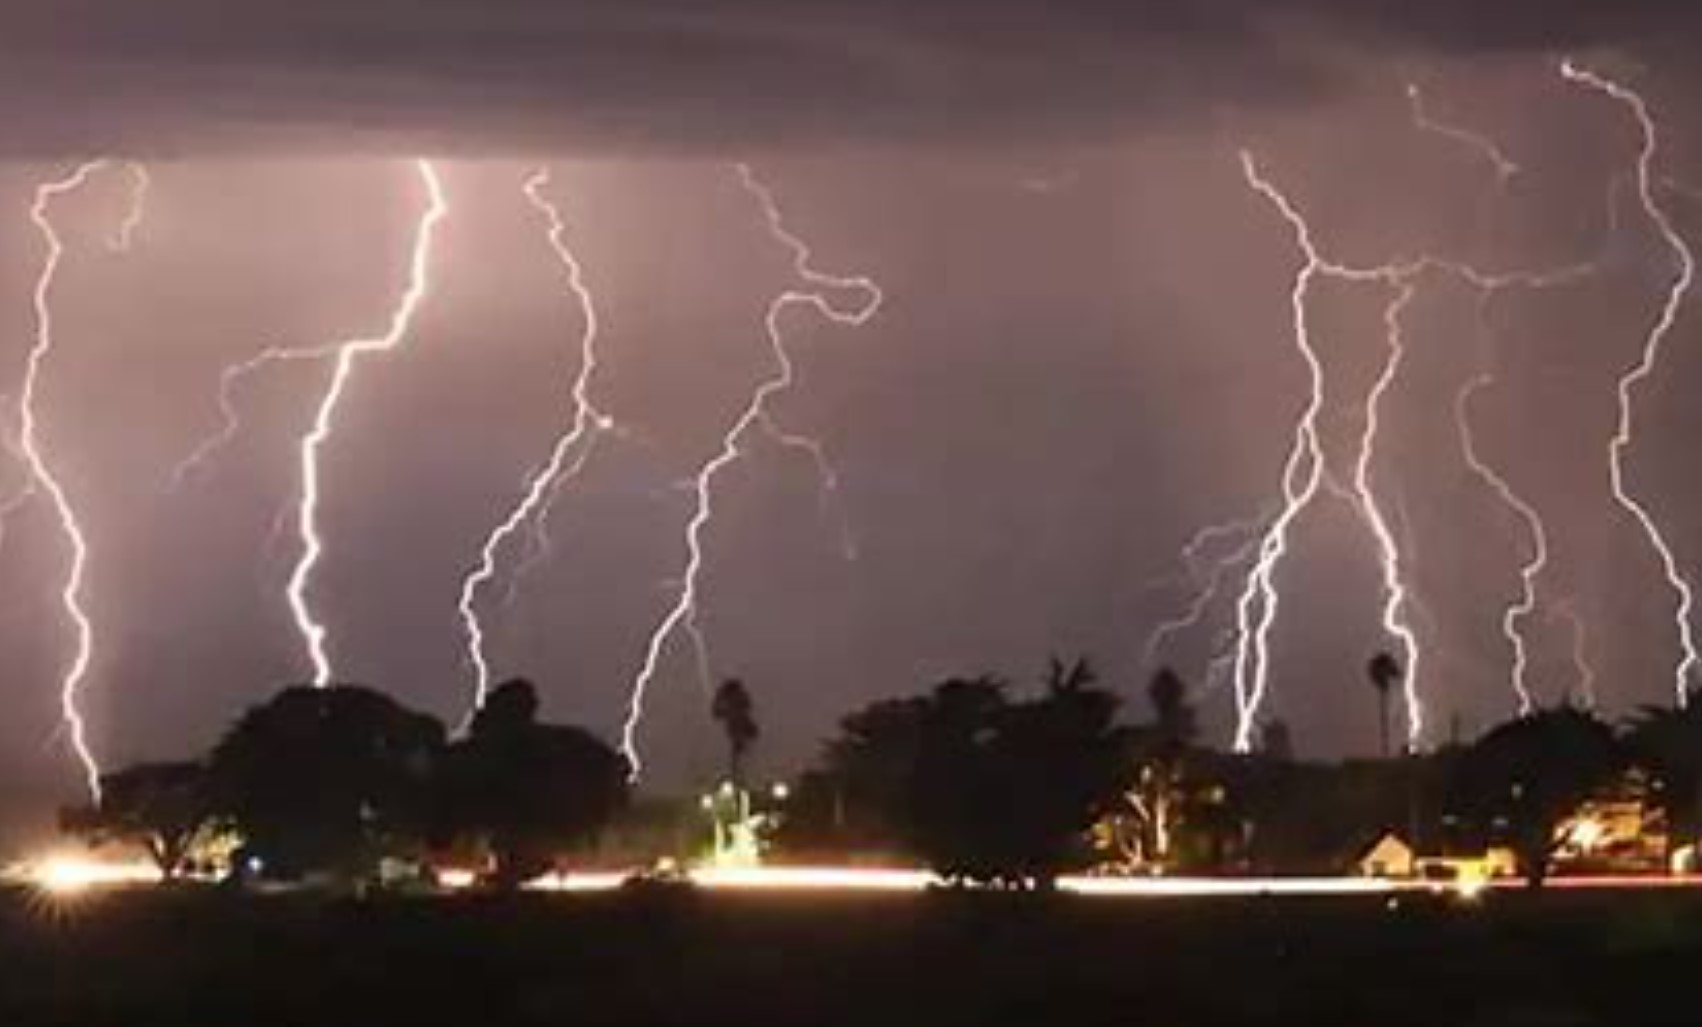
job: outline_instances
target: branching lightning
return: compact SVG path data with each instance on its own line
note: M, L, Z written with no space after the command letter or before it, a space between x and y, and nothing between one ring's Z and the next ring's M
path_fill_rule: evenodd
M357 361L364 356L393 350L404 342L416 313L430 290L429 269L436 230L449 212L439 175L432 161L423 158L413 162L428 199L418 221L409 266L408 283L382 335L345 341L336 346L332 377L318 405L311 429L300 442L301 489L295 519L301 551L285 591L291 611L313 667L313 684L323 688L331 683L333 672L326 645L328 630L312 612L308 597L314 572L325 548L318 524L321 451L333 434L335 416Z
M152 187L151 176L146 166L139 162L132 161L126 163L126 170L131 179L127 214L110 240L109 248L115 252L124 253L131 249L136 235L146 219L147 203Z
M704 534L713 519L714 488L719 475L742 456L748 434L759 430L785 445L806 450L823 476L823 488L830 491L835 480L819 442L782 431L769 408L770 401L790 388L796 377L781 325L784 314L793 307L809 307L829 321L842 326L861 327L876 315L885 297L876 283L866 276L835 276L815 270L808 245L786 226L775 197L746 164L736 166L741 184L759 205L769 234L792 254L794 274L809 288L788 287L769 302L764 327L774 363L773 371L756 385L744 408L723 437L721 447L695 474L691 486L696 505L685 532L687 558L675 600L649 638L641 666L633 682L620 746L636 779L644 769L635 738L644 713L646 696L673 635L683 631L692 642L700 675L708 681L707 652L698 620L699 585L704 566ZM833 293L858 293L863 301L845 308L834 305Z
M1255 563L1246 580L1237 605L1237 646L1233 665L1238 718L1233 745L1242 754L1253 749L1260 711L1269 689L1270 639L1282 599L1273 579L1287 551L1290 529L1313 501L1327 476L1317 422L1324 402L1324 371L1311 337L1308 302L1313 284L1321 277L1357 283L1379 284L1393 290L1393 298L1385 310L1388 356L1365 402L1365 426L1351 489L1353 500L1378 544L1385 595L1382 620L1385 631L1400 643L1406 657L1403 677L1409 745L1416 745L1422 737L1424 718L1417 678L1419 651L1416 635L1406 620L1407 591L1398 548L1372 488L1372 470L1381 401L1398 372L1404 353L1400 317L1416 292L1413 279L1429 265L1423 261L1361 269L1332 262L1321 253L1306 219L1285 195L1263 175L1253 154L1242 150L1241 161L1247 185L1271 203L1290 228L1305 259L1292 284L1290 298L1294 342L1309 370L1309 397L1294 428L1294 440L1282 473L1283 505L1264 533Z
M1199 626L1222 589L1225 577L1252 559L1257 551L1270 516L1262 515L1207 526L1196 532L1181 550L1182 574L1170 580L1183 587L1189 595L1186 603L1172 616L1156 625L1147 637L1142 650L1142 666L1149 669L1155 665L1170 638ZM1219 542L1228 542L1230 547L1218 551Z
M220 416L219 428L199 442L184 459L174 466L168 480L168 491L178 491L194 476L208 466L215 456L232 443L240 433L242 422L236 403L236 389L250 376L273 364L328 359L336 355L338 347L332 344L312 347L268 347L252 357L221 369L217 395L217 405Z
M1667 582L1676 596L1675 624L1680 653L1674 672L1675 700L1681 708L1688 702L1692 677L1702 664L1691 620L1695 594L1666 536L1643 501L1633 494L1626 481L1625 458L1634 441L1635 392L1655 373L1666 339L1675 326L1696 274L1693 252L1655 196L1655 166L1660 144L1657 126L1644 98L1632 89L1567 60L1561 64L1561 76L1573 83L1602 93L1629 108L1640 127L1642 142L1636 165L1636 193L1645 212L1673 254L1678 270L1666 293L1658 317L1645 338L1639 360L1619 379L1617 390L1619 415L1616 431L1609 445L1609 478L1614 499L1636 520L1662 565Z
M571 416L556 439L546 462L531 474L518 501L484 541L478 565L463 581L457 606L466 636L467 656L476 677L472 710L483 708L491 677L483 625L476 606L479 590L495 576L500 549L531 517L543 515L549 497L581 472L600 434L614 427L612 419L595 404L590 389L598 370L598 319L595 301L584 279L582 266L566 240L566 225L559 209L543 192L550 179L544 170L527 177L522 187L527 200L544 219L549 244L581 311L583 326L578 347L579 367L571 386Z
M90 796L98 803L101 795L101 769L89 743L79 700L93 657L94 633L83 595L89 551L84 531L72 502L46 454L40 437L36 401L44 366L55 345L51 295L65 246L49 214L55 199L78 190L109 162L98 160L83 163L65 177L42 184L37 188L29 215L47 249L33 290L34 342L28 354L18 408L19 420L18 442L35 486L49 498L71 557L60 590L61 605L74 630L74 649L60 684L61 716L71 745L84 772Z

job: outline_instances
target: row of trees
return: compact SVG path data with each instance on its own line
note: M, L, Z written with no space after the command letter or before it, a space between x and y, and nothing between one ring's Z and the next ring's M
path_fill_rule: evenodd
M581 728L539 723L536 689L517 679L495 688L463 737L450 741L442 724L371 689L349 686L288 688L243 715L204 759L134 766L105 777L99 805L65 812L64 827L93 841L124 840L143 843L168 878L181 873L196 843L214 832L228 832L241 840L235 865L269 876L293 878L322 873L353 879L370 878L383 858L419 859L430 848L473 845L489 854L494 882L515 885L547 869L557 853L582 843L608 822L626 801L626 764L608 745Z
M1702 835L1702 702L1681 710L1650 709L1618 727L1571 706L1547 710L1497 726L1475 742L1424 754L1332 764L1297 762L1286 728L1270 725L1259 754L1236 756L1203 746L1185 682L1165 669L1148 683L1149 719L1120 720L1117 696L1099 686L1088 663L1054 661L1037 688L1025 691L992 676L947 680L924 695L876 702L849 714L792 791L776 839L782 858L919 860L949 879L1024 886L1096 864L1165 872L1340 872L1379 834L1391 830L1432 851L1509 846L1533 883L1544 879L1559 840L1557 828L1584 800L1633 770L1644 780L1673 847ZM181 870L198 837L219 829L242 839L239 861L274 876L369 875L384 856L420 859L431 849L474 847L488 854L494 883L512 886L537 874L610 823L627 801L624 761L583 728L539 723L536 689L522 680L497 687L464 736L451 741L440 723L364 687L290 688L244 714L203 760L131 767L106 778L100 806L67 812L66 827L97 841L116 837L145 843L168 876ZM709 710L727 738L728 780L741 785L747 756L760 734L753 697L741 681L720 687ZM1400 677L1399 664L1381 655L1369 667L1381 695Z

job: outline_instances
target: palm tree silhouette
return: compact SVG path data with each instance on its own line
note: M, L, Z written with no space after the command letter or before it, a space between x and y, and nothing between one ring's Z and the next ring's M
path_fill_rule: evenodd
M1380 755L1386 760L1390 754L1389 700L1394 685L1403 676L1403 668L1394 656L1385 651L1380 651L1369 660L1366 670L1367 676L1378 697L1378 708Z

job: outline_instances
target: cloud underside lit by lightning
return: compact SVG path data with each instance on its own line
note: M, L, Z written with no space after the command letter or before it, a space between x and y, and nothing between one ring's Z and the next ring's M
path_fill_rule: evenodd
M795 381L794 363L781 326L785 313L795 307L808 307L830 322L847 327L861 327L876 315L885 297L876 283L866 276L834 276L814 269L810 247L787 227L775 197L747 165L737 165L740 183L760 208L768 233L792 255L792 270L803 287L787 288L772 299L763 320L774 368L755 386L742 410L722 438L721 446L697 471L690 483L695 508L685 528L686 563L679 578L677 596L648 639L640 667L633 681L620 745L635 780L644 771L636 737L643 719L647 695L673 638L683 632L692 644L699 678L707 689L709 674L707 647L698 621L700 584L705 564L705 533L713 521L715 487L720 474L743 456L749 435L758 431L785 445L806 450L822 477L824 491L834 489L837 480L818 441L783 430L775 420L769 402L789 389ZM856 294L861 302L843 307L835 304L835 294Z
M1635 191L1642 209L1672 253L1677 271L1667 288L1656 319L1644 339L1638 360L1620 377L1617 388L1618 420L1608 451L1609 482L1615 501L1635 520L1656 555L1675 598L1674 621L1680 655L1673 671L1675 700L1681 708L1688 702L1695 675L1702 666L1692 623L1694 591L1667 536L1646 504L1628 485L1625 462L1635 439L1636 392L1655 375L1668 337L1673 330L1695 278L1695 264L1692 250L1656 197L1655 163L1661 147L1657 125L1644 98L1633 89L1568 60L1561 64L1561 75L1574 84L1599 92L1625 106L1635 118L1642 138L1636 164Z
M457 607L466 637L466 655L474 674L474 691L469 717L483 706L492 680L486 634L477 604L480 590L496 576L501 548L532 519L547 516L550 499L581 473L599 435L613 428L613 422L596 404L590 392L598 367L599 324L593 295L585 281L582 265L566 240L567 227L560 210L544 193L550 181L548 173L540 170L527 178L521 188L528 202L544 220L547 241L580 310L582 328L577 349L578 369L569 390L571 412L543 464L529 475L516 502L485 538L477 565L462 581Z
M427 198L417 222L409 264L407 283L382 335L336 343L331 378L317 405L311 428L300 442L299 461L301 482L295 521L301 551L286 587L286 599L311 663L314 686L326 687L335 676L327 648L328 629L313 612L310 597L314 573L323 555L325 545L318 521L322 451L333 435L336 415L358 361L363 357L396 349L404 343L416 314L429 292L433 245L438 228L449 212L438 170L430 160L418 158L413 165Z

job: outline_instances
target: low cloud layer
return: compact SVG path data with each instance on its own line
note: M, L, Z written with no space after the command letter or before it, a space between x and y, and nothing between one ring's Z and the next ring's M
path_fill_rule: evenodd
M0 145L15 155L120 148L157 151L255 147L384 149L407 144L514 150L563 143L628 151L872 140L1090 140L1245 107L1301 100L1350 88L1362 72L1394 61L1600 48L1659 49L1702 26L1702 10L1685 0L1517 0L1492 4L1462 0L1309 0L1278 4L1242 0L1093 0L1040 4L1025 0L506 0L479 3L468 0L169 0L140 4L93 0L12 0L0 38Z

